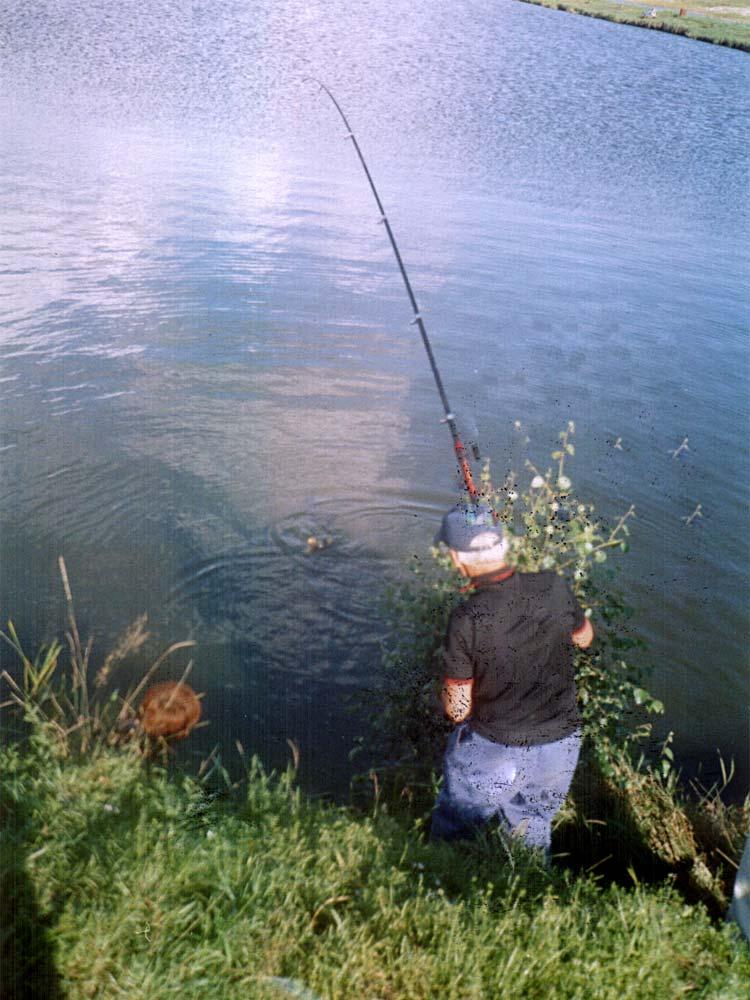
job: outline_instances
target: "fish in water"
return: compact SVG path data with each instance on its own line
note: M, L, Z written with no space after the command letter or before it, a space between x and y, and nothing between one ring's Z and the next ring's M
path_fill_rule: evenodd
M307 554L322 550L333 544L333 538L327 535L319 537L311 534L307 539Z

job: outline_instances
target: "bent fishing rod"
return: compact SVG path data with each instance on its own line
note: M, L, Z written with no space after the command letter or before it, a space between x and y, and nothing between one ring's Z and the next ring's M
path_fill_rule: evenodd
M443 422L447 424L452 437L454 449L460 471L467 490L473 501L478 501L479 492L474 482L465 447L458 433L455 416L451 409L421 314L387 215L357 139L341 106L328 87L316 78L310 78L327 94L338 112L347 130L346 138L351 139L355 150L366 176L380 213L380 222L384 225L400 271L414 314L412 325L417 325L424 345L444 411ZM480 458L475 449L475 458Z

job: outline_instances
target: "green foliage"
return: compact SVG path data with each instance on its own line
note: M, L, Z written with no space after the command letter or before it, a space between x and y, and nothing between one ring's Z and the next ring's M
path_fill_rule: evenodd
M22 667L20 678L7 670L0 671L0 678L8 687L9 697L0 708L14 707L35 733L41 731L47 734L56 753L61 755L89 753L99 748L126 742L145 755L160 747L139 731L135 702L153 676L175 651L196 645L192 640L173 643L162 652L145 672L141 680L122 696L110 687L111 675L122 662L139 651L148 640L147 615L143 614L126 629L95 671L91 662L92 638L84 646L79 634L65 561L61 556L58 561L67 607L67 624L68 670L61 663L64 646L56 640L39 650L33 660L25 652L12 621L7 622L7 632L0 630L0 638L15 654ZM192 665L192 660L183 675L184 680Z
M630 524L636 513L632 506L609 528L595 513L594 506L577 498L566 464L576 453L572 440L576 428L571 421L559 436L559 445L551 452L552 464L544 472L528 460L525 464L525 485L513 471L499 487L493 484L488 463L482 473L482 493L505 526L511 542L509 561L524 573L550 569L566 576L596 628L596 642L590 651L575 651L578 693L585 727L603 769L611 770L612 754L641 740L651 732L649 716L663 712L663 705L643 687L643 669L631 658L644 644L627 629L632 610L612 586L612 574L606 575L601 566L611 554L627 552ZM433 549L429 570L416 561L409 581L390 591L385 610L390 626L384 649L385 705L381 730L389 736L391 750L402 768L409 761L414 769L429 768L434 764L436 740L445 729L435 705L435 682L440 672L439 653L450 611L461 598L461 581L444 551Z
M43 967L60 986L38 995L137 1000L165 997L273 1000L280 995L272 978L294 979L322 998L388 997L409 1000L442 996L515 998L593 996L600 1000L643 997L664 1000L693 990L697 996L740 997L750 970L750 956L731 927L713 927L703 907L690 907L669 887L602 888L594 879L540 868L537 859L516 846L509 855L493 834L470 845L428 845L413 827L379 811L367 816L304 799L296 789L292 770L276 779L251 760L243 786L229 799L212 796L195 780L172 781L160 767L145 768L134 757L102 748L90 759L59 758L51 734L38 731L24 750L0 748L0 768L4 776L0 881L17 887L23 878L26 904L4 915L4 996L27 996L28 979L18 978L16 941L34 942L36 971Z
M614 569L601 565L611 554L627 552L630 524L636 513L631 506L610 528L575 493L566 463L575 455L572 422L561 433L549 467L542 471L527 460L524 486L514 472L497 488L486 466L482 478L483 495L504 523L512 543L510 560L523 571L552 570L567 576L581 604L590 611L597 636L591 649L575 651L576 679L585 732L584 754L567 805L557 818L556 842L573 864L606 865L611 875L637 878L648 872L676 876L687 899L703 901L715 916L724 913L750 817L750 797L742 807L725 807L716 788L692 801L680 789L670 732L655 763L646 761L641 747L651 732L651 718L665 709L644 686L643 669L635 659L645 646L630 629L631 610L613 585ZM384 690L378 695L384 707L376 730L386 736L392 762L377 773L391 810L408 803L408 813L426 816L433 805L444 736L450 728L442 719L435 683L441 674L440 651L450 610L461 600L462 582L444 550L433 549L428 567L414 563L410 580L390 592L385 611L391 627L384 647Z
M390 684L386 720L392 743L405 751L399 773L412 807L399 816L384 807L379 773L371 773L374 798L365 814L308 800L296 788L294 767L279 777L267 774L255 758L247 764L245 781L233 785L216 754L200 769L198 779L182 778L117 747L97 705L113 667L144 642L144 618L129 629L88 684L90 646L79 643L68 583L70 672L66 678L56 672L63 650L52 644L31 661L10 625L5 638L22 664L19 680L3 675L25 721L22 742L0 745L0 895L4 907L0 935L3 998L196 998L272 1000L282 988L333 999L365 996L411 1000L441 996L516 998L524 997L670 998L688 993L739 999L750 974L750 955L731 926L713 925L703 905L685 905L685 897L725 906L726 880L716 870L739 855L750 807L732 813L713 790L688 809L676 800L669 739L661 758L665 770L640 770L622 749L617 706L659 709L626 662L633 640L618 625L626 611L591 574L597 555L617 549L627 517L611 531L591 519L592 509L575 501L563 465L571 453L572 425L563 434L555 467L521 493L512 481L495 491L485 470L484 486L509 525L531 511L535 520L514 544L519 563L535 569L552 555L556 568L579 572L574 586L595 611L600 640L610 628L610 647L622 665L615 683L601 678L600 663L588 654L578 663L579 679L608 723L587 725L612 778L600 787L621 842L641 841L647 856L677 869L684 882L650 887L631 866L630 886L604 886L587 872L540 867L539 856L491 829L469 844L426 844L413 789L434 801L434 774L425 762L434 758L440 725L431 702L431 674L449 610L462 595L444 553L434 552L428 570L415 563L413 580L390 594L392 628L385 654ZM603 827L579 811L566 827L579 840ZM157 659L143 680L116 709L129 705L174 646ZM575 520L561 516L575 504ZM595 769L578 769L587 780Z

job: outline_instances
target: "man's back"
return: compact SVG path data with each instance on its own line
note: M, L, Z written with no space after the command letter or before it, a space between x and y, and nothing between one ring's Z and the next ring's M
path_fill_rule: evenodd
M503 526L488 505L476 502L459 504L444 516L436 541L447 545L454 568L471 581L472 595L452 613L446 636L441 700L447 717L457 726L446 745L442 786L432 817L431 838L450 839L465 836L495 817L510 831L549 854L552 821L567 795L580 752L581 736L573 667L573 645L586 649L593 639L593 629L564 580L553 573L517 574L506 562L509 545Z
M512 574L475 579L475 593L453 611L446 636L445 677L456 681L473 679L472 727L481 735L496 742L512 745L541 744L561 739L573 733L581 723L575 693L571 633L586 622L581 608L563 579L554 573Z

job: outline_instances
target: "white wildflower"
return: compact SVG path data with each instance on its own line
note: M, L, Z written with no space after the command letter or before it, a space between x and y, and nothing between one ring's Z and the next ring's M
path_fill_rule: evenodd
M110 813L114 813L115 811L115 807L110 803L104 803L103 806L104 811Z
M588 541L586 541L584 547L586 552L592 552L594 547L592 542Z
M585 514L586 510L585 505L583 504L579 504L577 508L578 515L579 514Z
M536 475L532 480L530 484L531 488L537 489L542 487L546 484L544 478L540 475Z
M216 836L215 830L209 829L206 832L206 838L209 839L214 839Z
M508 493L508 497L511 502L515 502L518 498L518 493L515 491L511 491Z
M558 485L560 489L565 490L569 489L572 486L571 481L568 477L563 475L558 478Z
M553 501L550 505L550 509L554 512L556 512L559 510L560 506L556 501Z
M546 533L551 536L555 533L555 529L553 525L547 525L545 529Z

